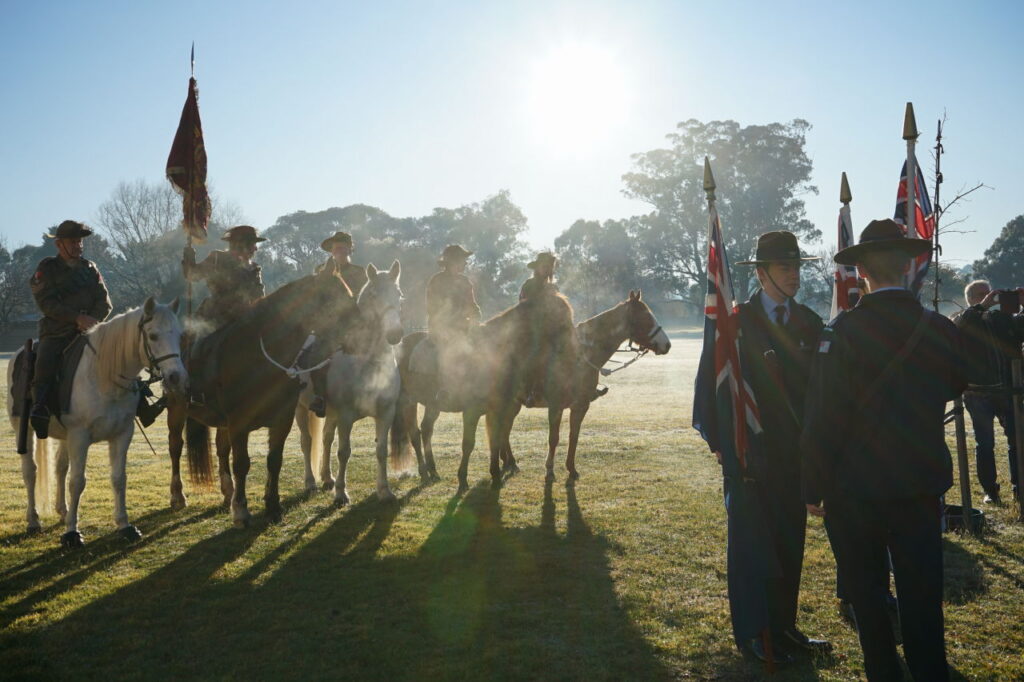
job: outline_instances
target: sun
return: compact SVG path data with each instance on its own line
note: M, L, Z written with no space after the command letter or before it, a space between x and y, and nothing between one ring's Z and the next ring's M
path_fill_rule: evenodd
M628 83L623 66L613 51L597 45L573 42L560 45L539 56L531 65L527 83L526 109L529 128L533 136L551 153L560 156L583 156L598 149L622 127L627 117L629 100Z

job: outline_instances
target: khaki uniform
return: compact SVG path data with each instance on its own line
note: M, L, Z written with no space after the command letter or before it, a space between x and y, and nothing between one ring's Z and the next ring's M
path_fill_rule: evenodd
M544 278L531 277L522 285L519 297L520 301L532 299L547 294L553 294L559 292L558 286Z
M84 314L103 322L113 308L102 276L93 263L83 258L70 265L59 257L49 257L41 261L29 283L35 303L43 315L38 326L40 339L37 349L33 387L37 395L39 387L51 384L56 376L62 352L79 333L76 321L77 315Z
M356 298L368 280L364 266L348 263L341 267L339 274L347 284L353 296ZM324 263L316 268L315 274L321 274L326 271L338 272L338 267L332 256Z
M244 264L228 252L215 250L211 252L203 262L184 268L186 278L191 281L205 280L210 293L196 311L196 316L209 321L218 328L234 320L258 299L265 295L260 266L254 263Z
M430 333L444 336L451 333L466 335L471 325L480 322L481 312L476 300L472 284L466 276L445 271L441 271L432 276L428 282L426 290L427 324Z

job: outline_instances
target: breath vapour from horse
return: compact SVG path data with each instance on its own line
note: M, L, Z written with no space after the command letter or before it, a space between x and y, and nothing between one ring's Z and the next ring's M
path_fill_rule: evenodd
M188 378L180 356L181 326L176 315L177 299L171 305L157 304L151 296L143 305L99 324L86 334L88 344L73 375L70 408L66 414L50 417L49 438L30 441L27 453L22 456L22 471L28 497L26 516L29 533L41 530L37 507L37 493L48 507L50 475L50 440L60 441L56 465L56 508L67 529L60 542L67 547L81 547L84 541L78 529L79 504L86 485L85 466L90 444L107 440L111 467L110 478L114 493L114 522L121 535L130 541L142 536L129 521L126 506L126 457L134 432L139 393L134 381L146 366L159 371L165 391L174 394L186 394L188 389ZM22 351L18 351L8 362L8 386L12 381L15 364ZM14 426L13 400L8 396L8 413ZM66 486L70 494L70 505L65 498Z

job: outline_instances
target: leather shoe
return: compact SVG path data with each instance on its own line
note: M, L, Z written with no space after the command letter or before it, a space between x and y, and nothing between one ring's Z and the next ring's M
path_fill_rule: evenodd
M746 641L740 648L741 652L767 664L769 660L762 638L758 637ZM795 660L793 657L784 651L780 650L777 646L773 646L772 655L772 662L777 665L791 663Z
M825 640L815 639L810 638L795 628L790 628L781 632L781 636L776 637L783 645L791 650L795 650L818 654L829 654L833 649L833 645L829 642Z

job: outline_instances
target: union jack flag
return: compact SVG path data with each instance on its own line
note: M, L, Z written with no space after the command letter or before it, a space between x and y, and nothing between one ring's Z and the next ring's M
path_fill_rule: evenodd
M915 156L916 177L915 188L915 218L914 225L917 238L931 240L934 234L935 226L935 215L928 194L923 174ZM894 220L906 229L907 223L906 217L907 191L907 165L904 161L899 184ZM932 253L929 251L917 257L911 272L910 288L915 294L919 293L925 277L928 271ZM907 237L916 236L908 232Z
M695 386L693 424L713 451L721 452L726 475L745 472L749 444L748 430L756 435L762 432L758 407L750 387L741 370L739 347L740 335L739 310L734 301L733 287L718 214L712 201L709 216L707 283L704 340Z
M837 264L834 276L834 286L831 310L831 319L835 319L841 311L852 309L857 303L862 293L859 288L856 267ZM840 209L838 227L837 251L854 245L851 214L848 202Z

